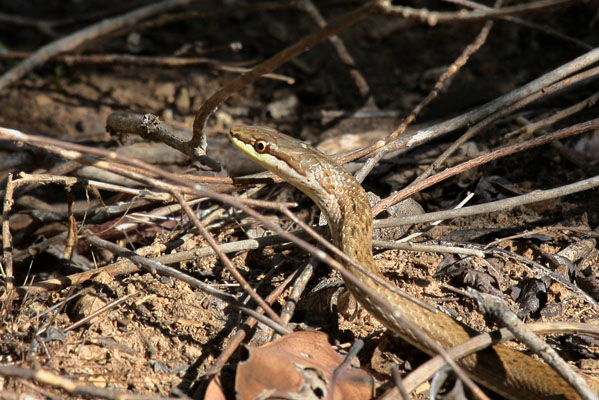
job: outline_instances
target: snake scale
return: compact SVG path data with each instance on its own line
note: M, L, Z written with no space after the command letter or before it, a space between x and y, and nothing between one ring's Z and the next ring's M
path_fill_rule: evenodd
M335 164L329 156L302 142L268 127L236 126L230 130L230 140L239 149L253 160L302 191L312 199L327 217L333 243L352 259L383 279L374 262L372 251L373 218L366 192L350 173ZM484 386L510 399L576 399L581 398L568 383L549 366L525 354L502 345L495 345L485 350L461 359L459 363L471 377ZM405 317L417 325L441 345L446 348L460 344L475 335L475 331L440 311L434 311L390 290L348 263L347 268L365 284L388 302ZM419 349L431 355L436 354L415 337L388 313L384 313L368 296L349 282L345 282L360 304L389 329ZM594 379L584 376L593 391L599 392L599 385Z

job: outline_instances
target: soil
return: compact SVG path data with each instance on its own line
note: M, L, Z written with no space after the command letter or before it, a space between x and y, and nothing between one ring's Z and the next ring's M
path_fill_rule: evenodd
M74 381L138 395L203 397L211 377L205 376L246 317L230 305L176 279L142 271L116 275L101 272L76 285L19 296L1 287L0 364L46 369ZM542 264L598 300L599 253L595 242L599 220L599 191L592 190L494 213L412 226L408 233L423 232L416 242L483 247L488 244L502 251L482 258L437 253L378 249L375 261L385 276L410 295L441 306L455 318L482 332L497 328L477 311L476 304L450 288L471 286L501 296L524 321L577 321L599 326L599 310L578 292L572 291L514 255ZM397 112L397 116L323 119L321 112L369 110L372 105L360 92L330 43L322 43L274 71L295 79L294 85L263 78L232 95L208 122L208 154L221 162L224 171L202 174L222 177L255 171L241 155L224 151L228 129L235 124L267 125L315 144L347 133L391 132L428 93L436 80L481 30L483 22L428 25L395 17L374 16L343 31L340 36L370 88L370 96L378 109ZM105 130L107 117L114 112L153 113L168 123L192 130L196 110L214 93L238 75L206 66L172 67L116 63L104 65L50 61L0 93L0 127L112 150L127 144ZM234 12L246 2L232 1L228 11L88 43L81 53L125 53L157 57L172 56L186 46L207 52L204 56L224 64L261 62L316 29L307 14L295 8ZM543 32L506 21L496 21L485 44L452 79L451 84L417 119L417 124L429 124L452 117L504 94L579 56L588 50ZM413 196L427 212L449 209L473 191L472 205L580 181L598 174L599 133L591 132L562 141L564 151L550 144L492 162L444 181ZM362 337L366 346L358 355L361 365L381 382L377 394L392 384L388 360L397 361L404 375L429 357L406 344L394 344L382 325L362 309L350 320L325 306L322 314L300 308L290 327L322 330L343 349ZM45 222L35 215L35 198L57 211L65 211L71 195L76 211L101 198L106 205L132 201L134 197L103 190L97 193L75 187L69 195L63 185L54 184L17 192L10 220L15 255L67 229L68 218ZM540 120L597 92L597 82L586 82L513 113L460 147L446 163L451 166L503 145L527 140L525 135L505 136L526 121ZM71 265L64 257L65 241L34 257L24 257L14 265L17 287L108 265L116 260L113 255L89 246L83 236L75 247ZM62 35L80 29L102 17L118 15L134 6L116 2L23 1L0 5L0 11L38 20L73 19L55 29ZM305 252L287 243L231 255L234 265L263 297L309 258ZM380 163L364 182L364 187L384 198L409 184L464 131L459 131ZM207 246L205 239L176 212L171 219L158 219L110 240L130 249L181 241L180 247L151 251L153 257ZM592 1L525 18L595 47L599 44L598 2ZM226 243L269 234L253 219L208 199L195 208L218 242ZM547 339L570 364L591 375L599 373L599 342L583 335L554 335ZM209 284L245 300L243 290L215 255L171 265ZM59 161L45 153L0 142L0 159L26 153L30 158L0 170L3 194L9 172L48 173ZM11 51L34 51L50 39L34 28L7 23L0 27L0 43ZM7 396L26 393L33 398L86 396L30 380L0 376L0 392ZM268 185L253 198L298 202L297 216L317 225L318 213L311 201L287 185ZM590 241L588 251L567 268L557 266L552 255L571 245ZM236 351L219 375L227 398L234 398L234 374L242 353ZM327 20L354 9L360 2L318 1L319 8ZM168 170L189 173L187 158L158 160L143 149L139 156ZM546 133L597 117L596 104L546 129ZM267 210L264 215L291 231L298 228L281 214ZM245 342L258 346L268 339L268 331L260 326ZM122 221L120 217L86 227L103 234ZM308 285L309 290L332 273L322 264ZM118 299L124 300L81 324L73 325ZM425 2L431 9L452 10L450 3ZM165 204L156 202L140 210L149 213ZM272 307L279 313L289 290ZM242 42L241 51L229 50L232 42ZM428 398L425 385L417 391L420 398ZM8 71L16 62L4 60L1 65ZM226 7L209 1L208 10ZM76 217L77 227L87 224L84 217ZM565 155L576 154L579 164ZM83 176L75 169L67 175Z

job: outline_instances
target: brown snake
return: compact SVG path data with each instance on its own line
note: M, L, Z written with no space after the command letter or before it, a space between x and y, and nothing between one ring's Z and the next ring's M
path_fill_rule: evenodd
M335 164L330 157L306 144L270 128L264 127L237 126L231 129L230 138L233 144L249 157L302 191L314 201L326 216L334 244L352 259L383 279L374 262L372 251L373 218L366 192L350 173ZM536 399L541 398L562 399L579 399L580 397L568 383L549 366L525 354L502 345L495 346L459 360L459 364L479 383L510 399ZM348 263L347 268L371 289L445 348L450 348L467 340L477 332L441 312L434 311L392 291ZM362 306L392 331L426 353L436 355L388 313L381 312L380 307L370 300L368 296L347 281L347 286ZM597 393L599 389L599 384L591 378L584 376L592 390Z

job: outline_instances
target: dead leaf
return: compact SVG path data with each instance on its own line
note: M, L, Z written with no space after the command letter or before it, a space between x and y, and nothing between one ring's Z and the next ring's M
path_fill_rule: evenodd
M204 400L226 400L220 379L218 376L210 380L204 396Z
M329 345L327 335L317 332L307 332L303 331L286 335L275 341L259 347L247 347L249 354L246 360L238 364L235 386L238 400L247 400L271 398L321 399L326 398L356 400L373 398L374 380L365 370L347 366L337 377L333 377L335 370L345 359Z

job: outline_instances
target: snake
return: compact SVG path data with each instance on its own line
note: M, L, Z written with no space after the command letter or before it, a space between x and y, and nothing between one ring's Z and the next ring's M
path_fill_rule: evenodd
M466 341L479 333L443 312L431 307L426 307L411 298L391 289L379 280L390 283L377 268L374 260L372 248L373 217L368 197L360 183L346 169L336 164L332 158L308 144L269 127L259 126L235 126L230 129L229 138L233 145L252 160L297 188L313 200L326 217L331 234L333 244L359 265L372 273L367 274L350 263L344 263L345 267L366 286L387 302L405 318L415 324L440 345L445 348L450 348ZM580 399L579 394L550 366L526 354L501 344L497 344L459 360L459 364L476 382L509 399ZM345 285L361 305L388 329L425 353L433 356L437 353L415 335L391 313L385 313L366 291L346 279ZM599 383L590 377L581 374L595 393L599 392ZM380 278L374 280L373 274Z

